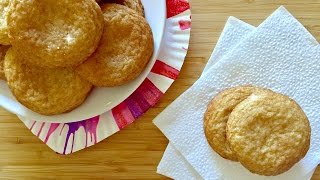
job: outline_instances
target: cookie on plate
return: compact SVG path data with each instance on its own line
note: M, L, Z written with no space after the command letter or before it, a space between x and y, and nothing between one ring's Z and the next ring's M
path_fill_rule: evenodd
M122 85L138 77L145 68L153 53L154 48L152 32L150 27L145 19L137 14L132 10L124 6L116 4L107 4L103 5L102 9L104 13L105 25L106 30L103 34L99 46L93 55L85 62L76 68L76 72L95 86L104 87L109 87Z
M74 72L72 68L41 68L34 66L23 64L23 61L20 56L16 54L12 48L10 48L5 56L4 67L5 75L10 89L17 100L28 108L38 113L45 115L52 115L59 114L70 111L82 104L91 90L92 86L89 82L81 78Z
M204 116L204 131L208 142L212 149L216 152L222 157L233 161L237 161L237 157L230 148L226 138L226 127L228 119L230 114L237 105L245 99L249 97L253 92L258 91L263 91L264 89L259 88L251 86L241 86L239 87L231 88L223 91L214 97L208 106Z
M144 8L142 3L141 0L121 0L123 1L123 5L124 5L132 9L138 13L139 15L144 16Z
M144 7L141 1L142 0L105 0L105 2L111 3L115 3L123 5L133 10L139 14L139 15L144 17L145 13L144 15Z
M5 45L9 45L10 43L10 41L8 35L7 17L7 12L8 14L10 0L0 0L0 44Z
M233 152L235 153L240 163L250 171L257 174L268 176L272 176L280 174L287 171L296 163L304 157L309 149L310 143L311 128L307 117L299 105L293 100L286 96L269 91L261 93L254 93L234 108L229 117L227 124L227 139Z
M0 79L5 80L4 69L4 59L7 51L9 47L10 46L1 46L0 44Z
M70 0L66 1L48 0L34 0L30 1L22 0L12 0L9 10L7 19L8 25L8 32L11 43L16 52L30 63L38 66L51 68L75 66L80 64L88 58L96 49L100 40L103 30L103 16L99 6L94 0Z

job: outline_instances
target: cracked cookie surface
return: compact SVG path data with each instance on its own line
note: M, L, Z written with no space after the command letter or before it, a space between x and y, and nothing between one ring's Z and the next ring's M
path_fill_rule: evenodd
M53 115L68 112L82 104L91 90L92 86L91 84L76 74L72 68L41 68L34 66L23 64L20 56L15 53L11 47L5 57L4 65L5 74L9 87L17 100L28 108L38 113L46 115Z
M150 26L144 18L138 15L132 10L124 6L116 4L109 4L107 3L102 6L102 10L104 14L106 32L103 33L99 46L93 55L85 62L76 68L76 72L94 85L100 87L110 87L122 85L138 77L145 68L153 53L154 48L152 32Z
M37 66L54 68L57 67L66 67L78 65L87 59L95 50L100 40L103 30L103 16L99 6L94 0L70 0L66 1L48 0L34 0L30 1L22 0L12 0L9 10L7 19L8 25L8 32L11 43L16 52L29 62Z
M227 124L227 139L229 142L231 148L238 158L239 162L250 171L257 174L269 176L272 176L280 174L288 170L305 156L309 148L311 131L310 125L307 117L299 105L293 100L287 96L273 92L269 91L257 94L254 93L234 108L229 117Z

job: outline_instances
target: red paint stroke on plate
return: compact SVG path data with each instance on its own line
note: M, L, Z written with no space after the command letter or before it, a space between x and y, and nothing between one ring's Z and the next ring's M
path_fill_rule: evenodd
M59 127L60 123L51 123L45 139L44 142L47 143L51 135L55 132L58 127Z
M167 0L167 18L169 18L177 15L189 9L190 9L190 5L189 4L186 0Z
M171 79L176 80L179 74L179 70L178 70L163 62L159 60L157 60L151 71L152 72L156 74L162 75Z
M140 94L141 97L146 100L151 107L155 106L158 101L159 101L163 94L149 79L148 81L144 82L147 84L148 82L148 85L141 86L141 87L137 89L137 94Z
M121 129L122 129L133 122L142 115L150 108L155 105L163 94L149 79L146 79L136 91L122 103L116 107L112 110L112 113L117 124L120 130Z
M39 137L45 124L44 121L41 125L40 130L38 132L37 137Z
M179 24L181 30L186 30L191 28L191 21L189 20L181 20L180 19Z
M119 105L112 109L112 113L115 120L120 130L124 128L129 124L130 124L135 120L128 107L125 102L123 102L119 104Z
M37 121L34 121L31 126L30 129L32 131L34 127L34 125L35 125Z

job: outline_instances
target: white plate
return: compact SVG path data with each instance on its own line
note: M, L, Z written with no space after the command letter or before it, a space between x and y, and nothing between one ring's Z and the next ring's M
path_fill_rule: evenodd
M151 70L155 62L159 52L164 30L165 25L166 13L166 5L165 0L142 0L145 10L145 14L146 18L150 25L153 33L154 41L154 53L149 63L146 68L138 78L131 82L125 85L117 87L111 88L95 88L85 102L80 106L71 112L59 115L49 116L41 115L32 111L19 103L14 97L10 91L5 81L0 81L0 106L13 113L26 118L32 120L47 122L56 122L63 123L79 121L87 119L101 114L111 109L116 106L123 101L133 93L141 84L145 79Z

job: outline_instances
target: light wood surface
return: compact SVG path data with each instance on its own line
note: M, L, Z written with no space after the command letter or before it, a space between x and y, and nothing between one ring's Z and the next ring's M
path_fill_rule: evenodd
M256 26L261 22L280 5L285 5L320 41L320 0L271 0L210 0L193 0L191 4L192 8L193 27L190 48L186 61L179 78L164 96L156 107L150 110L137 122L126 129L107 139L95 146L68 156L64 156L58 155L53 152L36 137L13 115L0 108L0 179L39 179L46 178L57 179L61 178L68 179L116 179L120 178L127 179L167 179L164 177L156 174L156 168L162 156L168 141L152 123L152 119L158 114L176 98L195 82L200 75L224 26L225 22L230 15L235 16L247 22ZM320 180L320 167L313 176L313 180Z

